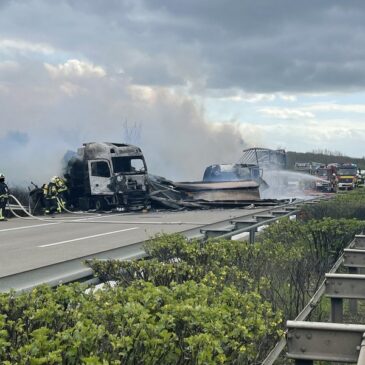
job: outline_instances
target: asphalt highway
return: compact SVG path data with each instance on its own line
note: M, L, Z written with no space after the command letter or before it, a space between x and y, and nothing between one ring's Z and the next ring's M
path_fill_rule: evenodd
M55 218L45 217L39 219L29 219L13 218L0 223L0 278L5 276L22 272L52 264L69 260L83 256L92 255L99 252L147 240L158 233L168 233L189 231L189 235L193 236L200 232L200 228L209 224L220 226L222 221L244 216L250 216L262 212L268 208L256 208L252 209L235 209L196 211L135 213L131 214L122 213L118 214L113 213L107 214L64 214L55 216Z

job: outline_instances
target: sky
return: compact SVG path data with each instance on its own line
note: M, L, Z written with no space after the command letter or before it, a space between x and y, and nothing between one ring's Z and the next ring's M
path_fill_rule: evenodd
M0 170L14 183L44 182L53 175L60 173L62 156L69 150L74 151L85 142L96 141L126 142L139 145L144 152L150 172L176 180L200 180L206 166L216 163L230 163L239 160L242 150L254 146L292 150L301 152L326 149L357 157L365 156L365 5L363 1L310 0L304 1L282 0L168 0L0 0Z

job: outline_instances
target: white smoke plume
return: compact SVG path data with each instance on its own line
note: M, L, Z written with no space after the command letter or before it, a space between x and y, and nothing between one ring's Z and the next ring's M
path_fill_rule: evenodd
M0 105L3 127L0 133L0 145L3 152L0 158L0 171L4 172L11 183L25 185L33 181L39 184L46 181L53 175L60 173L62 157L69 150L75 151L84 142L98 141L125 142L139 145L143 150L150 172L173 180L192 180L201 179L205 168L209 164L235 162L240 156L242 149L248 147L239 125L231 122L221 122L207 121L203 109L193 98L171 89L135 86L126 78L107 75L99 66L85 65L79 62L76 67L60 67L36 64L18 69L18 77L24 81L8 83L6 90L0 90ZM73 70L77 71L73 78Z

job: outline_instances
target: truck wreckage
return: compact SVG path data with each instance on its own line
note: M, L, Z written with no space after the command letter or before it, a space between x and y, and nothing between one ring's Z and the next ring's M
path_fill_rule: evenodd
M85 210L93 209L100 210L104 210L112 208L123 208L128 207L132 210L148 209L150 206L147 168L143 154L140 148L132 145L113 143L85 143L82 148L79 148L76 155L68 162L64 176L68 183L69 193L69 205Z
M174 182L161 177L149 174L143 154L139 147L127 144L106 142L102 143L91 142L84 144L68 161L64 174L68 188L68 207L84 210L108 210L112 209L133 211L154 208L183 209L204 209L214 207L244 207L252 204L259 205L273 205L278 201L269 199L261 200L259 188L265 188L265 183L262 177L262 171L257 164L252 163L248 164L212 165L207 168L204 174L203 181L183 182ZM33 200L40 199L40 194L31 194ZM39 204L33 201L33 205Z

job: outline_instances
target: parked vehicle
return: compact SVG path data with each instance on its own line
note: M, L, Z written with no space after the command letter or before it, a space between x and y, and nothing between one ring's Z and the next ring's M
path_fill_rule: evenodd
M338 189L343 190L351 190L355 188L357 184L357 171L358 169L356 164L348 163L346 164L342 164L337 167L337 169L336 176Z
M335 166L331 165L325 166L327 165L321 165L320 167L316 169L315 174L318 178L318 179L315 183L316 189L320 191L333 192L337 191L336 190L337 185L336 176L336 170Z

